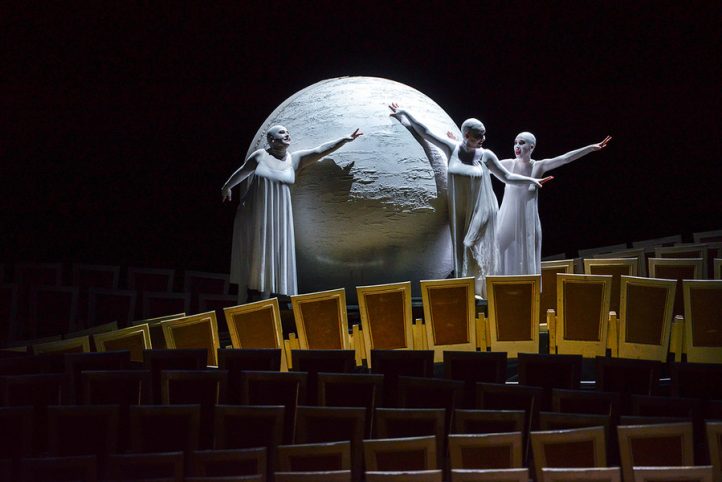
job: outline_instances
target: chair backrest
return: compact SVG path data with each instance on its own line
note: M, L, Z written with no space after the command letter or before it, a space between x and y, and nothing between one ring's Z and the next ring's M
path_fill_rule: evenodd
M552 389L552 408L555 412L564 413L593 414L597 414L615 417L619 415L620 401L620 394L617 392L607 392L599 390L582 390Z
M609 253L593 255L593 258L634 258L637 262L637 276L647 276L647 259L645 255L645 248L632 248L630 249L620 250Z
M381 405L383 398L383 375L378 374L348 373L319 373L317 378L318 392L318 406L341 407L364 407L366 411L366 424L365 437L371 437L372 423L375 408Z
M626 243L620 243L616 244L582 249L578 249L578 255L583 258L590 257L596 254L610 253L614 251L624 250L628 247Z
M203 450L190 452L189 465L186 469L185 474L195 476L222 477L234 477L259 474L265 476L267 469L267 451L265 447L254 447L256 448L213 450ZM186 477L187 480L192 477Z
M97 479L97 458L93 455L84 455L80 456L31 458L23 459L20 464L20 480L31 482L35 482L61 480L76 480L86 482L95 482Z
M4 427L0 433L0 453L2 453L4 459L17 461L19 459L31 456L33 448L34 420L33 407L29 406L18 406L4 407L0 407L0 426ZM4 480L11 480L9 476Z
M208 350L208 365L213 366L218 366L217 351L220 346L219 339L216 315L215 311L207 312L175 319L163 321L161 323L166 342L166 346L171 349L183 349L204 348Z
M523 410L484 410L480 409L468 410L463 410L457 409L454 414L454 424L451 433L464 434L498 433L511 432L521 432L525 437L528 430L526 424L526 412Z
M145 453L183 451L187 453L197 449L199 444L200 416L200 405L193 404L189 405L133 405L129 407L130 446L132 451Z
M54 456L96 455L103 465L108 455L115 453L118 443L118 405L99 405L87 406L65 405L63 406L49 406L47 410L47 426L49 455Z
M696 244L681 244L673 246L657 247L655 249L655 258L702 258L704 266L706 267L708 263L708 245L704 243L700 243Z
M722 481L722 421L708 421L705 422L705 428L707 445L709 453L709 459L714 468L716 482Z
M581 481L590 482L621 482L621 472L619 467L605 467L583 468L559 468L547 467L542 469L542 478L539 482L577 482Z
M143 351L143 360L144 368L151 372L152 389L152 398L155 403L160 403L161 391L161 371L167 370L203 369L207 367L208 354L206 349L153 349Z
M81 372L88 370L126 370L131 368L130 352L126 350L121 351L105 352L75 353L66 353L64 356L65 374L67 386L66 399L66 403L72 404L78 403L81 398Z
M233 348L272 348L281 349L281 371L287 371L289 365L285 355L280 310L277 298L271 298L266 300L225 308L224 312Z
M722 363L722 280L683 280L685 316L684 351L687 353L687 362L714 363Z
M87 405L100 404L117 404L121 406L151 404L151 375L149 370L94 370L81 372L81 381L82 387L80 402Z
M556 291L557 283L556 281L557 273L574 274L574 259L561 259L563 260L545 261L541 261L541 286L540 301L539 320L541 324L546 323L546 315L548 309L552 309L556 312L558 312Z
M426 332L429 349L434 350L435 356L435 362L442 362L444 350L455 350L476 351L476 330L475 321L476 311L474 285L475 279L472 277L435 280L420 280Z
M275 482L351 482L351 470L340 470L338 471L315 471L293 472L275 472L274 477Z
M444 458L445 428L445 410L440 408L403 408L399 409L389 408L377 408L374 417L374 438L392 438L432 436L436 437L437 465L442 467ZM388 470L399 470L414 469L418 470L436 468L436 467L404 467L400 468L388 468Z
M459 400L459 407L470 408L475 407L475 386L476 382L502 383L506 382L507 356L506 352L489 352L443 351L444 378L458 380L465 383L463 400Z
M705 268L703 258L649 258L649 276L653 278L668 279L677 280L677 285L673 310L673 315L684 315L683 286L682 281L686 279L704 279L705 275Z
M606 354L612 279L612 275L593 275L559 274L557 278L557 297L556 352L560 354L580 354L586 357L602 356Z
M39 354L60 353L85 353L90 352L90 337L86 335L80 337L62 340L40 343L32 345L32 351L35 355Z
M93 335L93 339L97 352L124 350L130 351L130 359L135 362L142 362L143 358L143 351L152 348L150 333L148 323L130 327L119 329Z
M301 349L350 349L345 289L341 288L333 290L291 296L291 303L299 342Z
M632 242L632 248L651 248L653 249L660 246L670 246L682 242L682 236L678 234L677 235L673 235L643 240L637 241Z
M680 481L691 482L714 482L714 472L712 466L695 466L673 467L633 467L634 482L676 482Z
M667 358L673 315L672 311L677 281L649 278L623 276L621 282L621 306L619 332L619 357L655 360L665 362Z
M366 471L365 482L442 482L443 473L441 469L435 470L401 471Z
M521 432L510 432L508 433L476 434L450 434L448 438L450 469L490 469L521 468L523 461L523 437Z
M351 470L351 445L350 441L335 441L337 442L303 444L287 445L280 445L278 448L278 471L286 472L289 471L313 471L336 470Z
M638 276L638 263L636 259L630 258L613 258L602 258L584 259L584 272L588 275L612 275L612 282L610 300L610 310L618 314L620 305L620 280L621 276Z
M73 263L72 268L72 285L84 289L94 288L115 289L119 288L119 281L120 267L116 265L98 265L77 263Z
M519 352L532 353L539 353L539 321L540 275L523 276L487 276L486 283L488 302L490 345L492 351L505 351L509 357L515 358Z
M530 480L528 468L514 468L512 469L451 469L451 482L527 482Z
M687 423L677 423L646 425L621 425L617 427L620 457L624 481L634 480L633 467L638 466L687 466L694 465L693 436L692 422Z
M31 329L32 336L36 337L52 335L63 333L76 329L79 291L78 287L54 286L35 286L30 289L29 314L27 321L27 327Z
M88 301L88 322L95 323L109 321L117 321L123 323L129 323L134 319L136 311L136 305L137 295L136 291L132 290L106 289L104 288L90 288L87 295Z
M556 388L567 389L578 389L581 381L583 356L574 354L554 355L519 353L518 380L521 385L540 387L544 389L544 395L541 402L541 409L547 410L551 409L551 390Z
M717 242L722 241L722 230L709 230L711 231L693 232L693 242L697 243Z
M395 471L418 470L431 470L437 468L437 440L435 436L375 439L363 440L364 450L364 458L367 471Z
M536 480L542 480L542 467L564 467L568 468L605 467L607 463L606 458L606 448L605 431L603 427L588 427L586 428L531 432L530 437L536 470Z
M106 477L112 480L151 480L160 478L165 482L173 481L178 482L184 482L184 453L180 451L158 453L134 453L114 454L109 457Z
M354 350L334 349L314 349L306 350L303 349L299 350L292 350L291 357L292 370L308 373L306 398L300 402L312 405L317 405L317 380L319 372L334 373L349 373L353 372L356 366Z
M718 279L716 280L722 279L722 259L716 257L713 261L713 270L714 276L713 274L714 279Z
M411 305L411 282L406 282L356 287L365 350L367 354L375 349L390 350L413 350L412 312ZM371 359L367 359L368 368L373 368Z

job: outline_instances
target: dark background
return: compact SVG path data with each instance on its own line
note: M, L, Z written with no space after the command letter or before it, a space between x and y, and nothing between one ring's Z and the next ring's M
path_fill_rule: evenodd
M552 172L557 178L540 193L545 254L675 234L722 228L721 171L722 3L714 0L675 2L390 2L27 2L5 3L0 7L1 59L0 172L1 180L0 261L68 261L228 271L234 205L220 203L220 186L239 165L257 129L274 108L297 91L322 79L350 75L378 76L408 84L435 100L457 123L472 115L485 121L487 145L502 158L511 157L514 135L528 129L537 135L536 158L548 157L613 136L609 149Z

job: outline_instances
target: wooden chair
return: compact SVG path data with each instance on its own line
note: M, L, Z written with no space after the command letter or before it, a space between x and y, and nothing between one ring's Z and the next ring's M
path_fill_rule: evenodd
M552 405L552 389L576 389L580 388L583 356L574 354L556 355L549 355L520 353L518 357L518 380L520 385L540 387L545 391L539 407L543 410L550 410Z
M118 442L118 407L114 405L74 406L48 406L47 415L48 448L50 456L61 457L83 455L95 455L99 466L103 469L110 454L116 453Z
M94 405L113 404L123 406L147 404L151 402L151 375L149 370L100 370L81 372L80 378L81 390L81 403L88 405Z
M635 394L646 395L652 395L658 392L662 363L655 360L597 357L595 361L596 375L596 389L603 392L615 392L620 394L620 414L631 414L631 395Z
M383 406L388 407L398 407L398 376L432 377L434 369L434 353L430 350L383 350L375 349L370 352L370 372L384 375L383 393L384 397Z
M323 349L346 350L352 349L349 336L349 330L347 316L345 288L291 296L291 303L300 346L301 349Z
M722 280L683 280L685 316L684 345L684 351L687 355L687 362L710 363L722 363Z
M672 246L656 247L655 250L655 258L702 258L705 268L708 264L708 245L704 243L698 243L696 244L680 244Z
M490 410L524 410L526 415L526 433L536 427L538 417L544 394L542 387L537 387L518 385L477 383L477 408Z
M151 391L153 403L160 403L161 397L161 372L164 370L186 370L193 369L198 370L206 368L208 357L206 349L154 349L143 351L143 367L151 372Z
M351 482L351 470L340 470L338 471L318 471L296 472L276 472L274 475L275 482Z
M93 335L93 341L98 352L125 350L130 351L130 359L134 362L143 362L143 351L153 348L150 335L150 330L148 324L142 324L135 326L130 326L126 328L119 329Z
M657 360L664 363L667 359L672 325L672 311L676 281L670 280L623 276L621 280L621 297L622 301L619 322L619 341L618 356L624 358Z
M719 482L722 481L722 421L713 421L709 420L705 422L705 429L707 446L709 453L709 460L714 468L715 478L715 482Z
M618 314L620 310L620 282L621 276L638 276L638 260L631 258L595 258L584 260L584 273L588 275L611 275L612 279L610 299L610 310Z
M605 467L583 468L558 468L548 467L542 469L542 478L540 482L577 482L581 481L590 482L621 482L621 472L619 467Z
M175 270L171 269L143 268L139 267L129 267L127 273L127 280L128 288L136 291L137 295L136 314L136 318L150 318L142 316L142 309L146 292L163 292L170 293L173 289L173 285L175 274ZM183 312L188 310L179 310Z
M536 471L536 480L542 480L542 468L547 467L580 468L591 467L605 467L607 463L606 458L606 447L605 432L603 427L589 427L587 428L547 431L531 431L530 437Z
M289 445L280 445L278 448L278 471L284 472L303 471L311 471L350 470L352 465L351 460L351 443L348 441L339 441L335 442Z
M71 353L64 354L65 377L67 385L65 392L65 398L64 402L68 404L75 404L80 402L82 394L81 372L91 370L126 370L131 368L130 352L126 351L115 351L111 352Z
M185 482L265 482L265 476L260 474L250 475L220 477L208 476L186 477L182 480ZM160 482L162 481L152 480L148 482Z
M457 409L454 414L454 424L451 432L457 434L471 434L494 433L521 432L525 439L528 429L526 422L526 412L523 410L483 410L479 409L471 410L461 410Z
M281 371L287 371L289 367L289 361L284 350L283 333L281 322L280 310L277 297L266 300L225 308L224 312L233 348L264 348L281 349Z
M129 323L135 318L137 299L137 293L133 290L110 289L100 288L90 288L87 293L87 317L90 324L96 324L101 322L116 321L125 324Z
M598 390L593 391L585 390L552 389L552 408L555 412L564 413L593 414L599 414L609 416L615 420L619 413L620 403L620 394L617 392L606 392Z
M445 409L404 409L378 408L375 413L374 422L374 438L387 439L391 438L414 437L433 436L437 439L435 445L437 452L437 466L443 466L446 436L445 427ZM422 470L428 468L420 467L393 468L383 468L379 470ZM367 459L367 470L376 470L369 467ZM431 469L436 467L427 467Z
M364 407L366 411L366 425L364 434L365 438L371 437L373 425L373 415L376 407L380 406L383 399L383 375L378 374L348 373L318 373L318 406L341 407Z
M609 415L597 414L574 413L547 412L543 411L539 413L539 429L542 431L549 431L582 428L595 427L602 426L605 430L605 436L608 441L613 426L611 417Z
M402 482L442 482L443 471L439 469L437 470L403 471L367 471L365 480L368 482L383 482L387 481Z
M489 345L492 351L506 351L509 358L516 358L518 353L539 353L539 321L540 275L534 275L530 276L487 276L486 280L488 300Z
M722 259L716 258L713 261L713 278L717 280L722 279Z
M199 294L206 294L227 295L229 292L229 274L189 270L184 273L183 291L190 294L190 306L191 312L196 312L199 307Z
M693 438L692 422L687 423L675 423L651 425L621 425L617 427L620 455L624 481L634 480L633 467L640 466L689 466L694 465Z
M166 346L171 349L181 348L182 349L192 349L203 348L207 349L208 355L207 365L212 366L218 366L217 351L220 347L216 315L215 311L212 311L204 313L198 314L170 320L162 321L161 325L166 342Z
M130 417L130 447L133 452L153 453L164 452L183 451L188 454L198 448L199 442L200 416L200 405L137 405L129 407Z
M390 438L382 439L368 439L363 441L364 449L364 458L366 465L366 471L397 471L420 470L432 470L437 469L437 438L433 436L424 436L422 437Z
M251 475L262 475L264 481L267 470L266 447L255 447L257 448L214 450L203 450L190 452L189 465L186 469L186 481L193 477L211 477L215 478L228 477L237 477Z
M511 469L451 469L451 482L527 482L530 480L529 475L529 470L526 468L515 468Z
M682 243L682 236L678 234L677 235L673 235L643 240L637 241L632 242L632 248L651 248L653 249L660 246L671 246L678 243Z
M684 467L633 467L634 482L676 482L680 481L693 482L714 482L714 472L712 466L688 466Z
M647 260L644 248L632 248L630 249L621 250L603 254L597 254L593 255L593 258L634 258L637 262L637 276L647 277Z
M546 325L547 321L547 310L552 309L558 313L557 300L557 280L556 282L557 273L574 274L574 259L560 259L562 260L544 261L541 262L541 286L540 301L539 320L541 325Z
M106 478L110 480L159 480L166 482L184 482L184 454L181 450L173 452L153 453L134 453L114 454L109 457Z
M87 335L91 336L91 351L97 351L97 350L93 341L92 336L96 334L110 332L118 329L118 323L115 321L90 326L86 328L67 333L62 336L63 339L68 339L75 338Z
M649 258L649 273L650 277L655 278L677 280L677 285L673 310L673 315L684 315L683 280L704 279L705 268L703 258Z
M78 263L73 263L71 270L73 275L71 275L72 285L84 289L94 288L117 289L119 286L120 267L116 265L98 265Z
M442 362L444 350L471 351L476 351L476 309L473 277L436 280L420 280L421 289L427 340L429 348L435 352L435 362Z
M224 370L228 372L228 387L227 398L229 403L236 404L241 403L241 376L244 371L279 371L281 365L282 349L269 348L267 349L219 349L217 353L219 364L219 369Z
M356 287L365 353L369 354L374 350L412 350L414 346L413 337L411 299L411 282L406 282ZM373 369L372 359L367 358L368 368Z
M608 245L589 248L579 249L578 252L579 257L584 258L590 257L596 254L604 254L626 249L628 247L626 243L617 243L619 244Z
M95 455L85 455L87 456L55 457L29 458L21 460L21 480L24 482L42 482L60 480L69 480L87 482L97 482L97 463Z
M523 438L521 432L511 432L509 433L475 434L450 434L448 440L450 469L496 469L519 468L523 465Z
M459 406L465 408L473 408L475 404L475 384L479 382L496 383L504 383L506 379L507 356L505 352L484 352L444 351L443 356L444 378L461 381L465 383L463 400L459 400Z
M585 357L605 356L607 347L612 276L608 275L592 275L558 274L557 279L557 306L559 310L550 324L550 353L567 354L579 354Z
M718 242L722 241L722 230L709 230L711 231L693 232L693 239L694 243L699 243Z
M0 458L8 460L8 468L13 472L17 471L20 459L32 456L33 450L33 437L35 432L34 425L34 411L32 406L14 406L12 407L0 407L0 426L2 426L0 433L0 453L4 454ZM13 480L11 474L7 474L5 478L0 480Z
M142 293L142 308L141 315L145 318L150 318L162 316L170 313L183 312L190 312L191 308L191 295L188 293L164 292L166 291L156 292L149 292L147 291Z
M700 400L666 396L631 395L632 409L632 415L655 417L677 417L695 420L701 412L702 405Z
M291 350L291 356L293 371L307 372L307 382L306 399L300 402L310 405L317 405L317 380L319 372L332 373L350 373L354 371L356 365L355 354L354 350L340 349L300 349L302 350Z
M671 395L677 397L702 399L703 400L722 400L722 364L706 363L673 363L670 365L671 391Z
M77 320L79 291L77 287L55 286L35 286L29 289L29 315L27 319L27 325L33 338L69 332L78 328Z
M88 335L70 339L69 339L46 342L32 345L31 349L34 355L43 354L48 354L52 353L56 354L67 353L85 353L90 352L90 339Z

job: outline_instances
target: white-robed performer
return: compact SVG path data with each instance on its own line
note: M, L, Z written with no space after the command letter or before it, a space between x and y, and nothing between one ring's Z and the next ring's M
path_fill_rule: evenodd
M459 143L432 133L427 127L416 119L407 111L392 103L389 107L392 111L391 115L405 125L409 125L419 136L437 147L442 151L448 162L448 195L449 217L454 263L455 277L473 276L476 280L476 294L486 297L485 276L498 273L499 265L499 253L495 238L495 226L498 207L498 202L491 186L490 172L505 183L521 185L525 187L530 184L540 188L543 180L511 173L500 163L496 155L490 150L481 148L485 138L485 127L479 120L471 118L464 121L461 126L463 141Z
M538 191L536 186L523 186L507 184L497 218L497 242L500 252L501 274L510 275L537 274L541 273L541 226L538 209ZM611 139L608 135L602 142L571 151L556 157L537 161L530 157L536 145L536 137L528 132L522 132L516 136L514 144L515 159L500 160L501 164L510 172L525 176L540 177L549 171L580 158L590 153L604 148Z
M296 172L330 154L363 134L357 129L349 136L325 143L315 148L288 152L291 138L287 129L279 124L268 129L267 136L268 148L254 151L239 169L234 172L222 187L223 201L231 201L231 188L243 182L240 191L240 203L235 215L231 258L230 281L239 284L239 301L244 301L246 288L260 292L261 298L267 298L272 294L294 295L298 293L297 284L294 228L290 186L295 182Z

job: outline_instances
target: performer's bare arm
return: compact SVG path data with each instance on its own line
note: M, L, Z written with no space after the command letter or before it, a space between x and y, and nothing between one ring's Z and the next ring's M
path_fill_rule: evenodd
M456 146L456 144L433 133L429 130L427 126L420 122L407 111L399 107L398 103L392 103L388 108L393 112L389 115L395 118L405 125L405 120L412 127L417 134L443 151L447 158L450 158L452 153Z
M571 151L557 157L536 161L540 166L543 172L549 171L578 159L588 154L605 148L612 138L608 135L604 140L597 144L593 144L582 148Z
M320 160L325 156L335 151L347 143L352 141L364 134L357 128L351 135L332 141L322 144L316 148L296 151L291 154L294 165L298 165L298 171L309 165Z
M258 164L258 156L263 155L265 151L259 150L251 154L247 160L242 164L240 168L235 171L221 188L223 201L231 201L232 197L231 193L231 189L243 181L254 172Z

